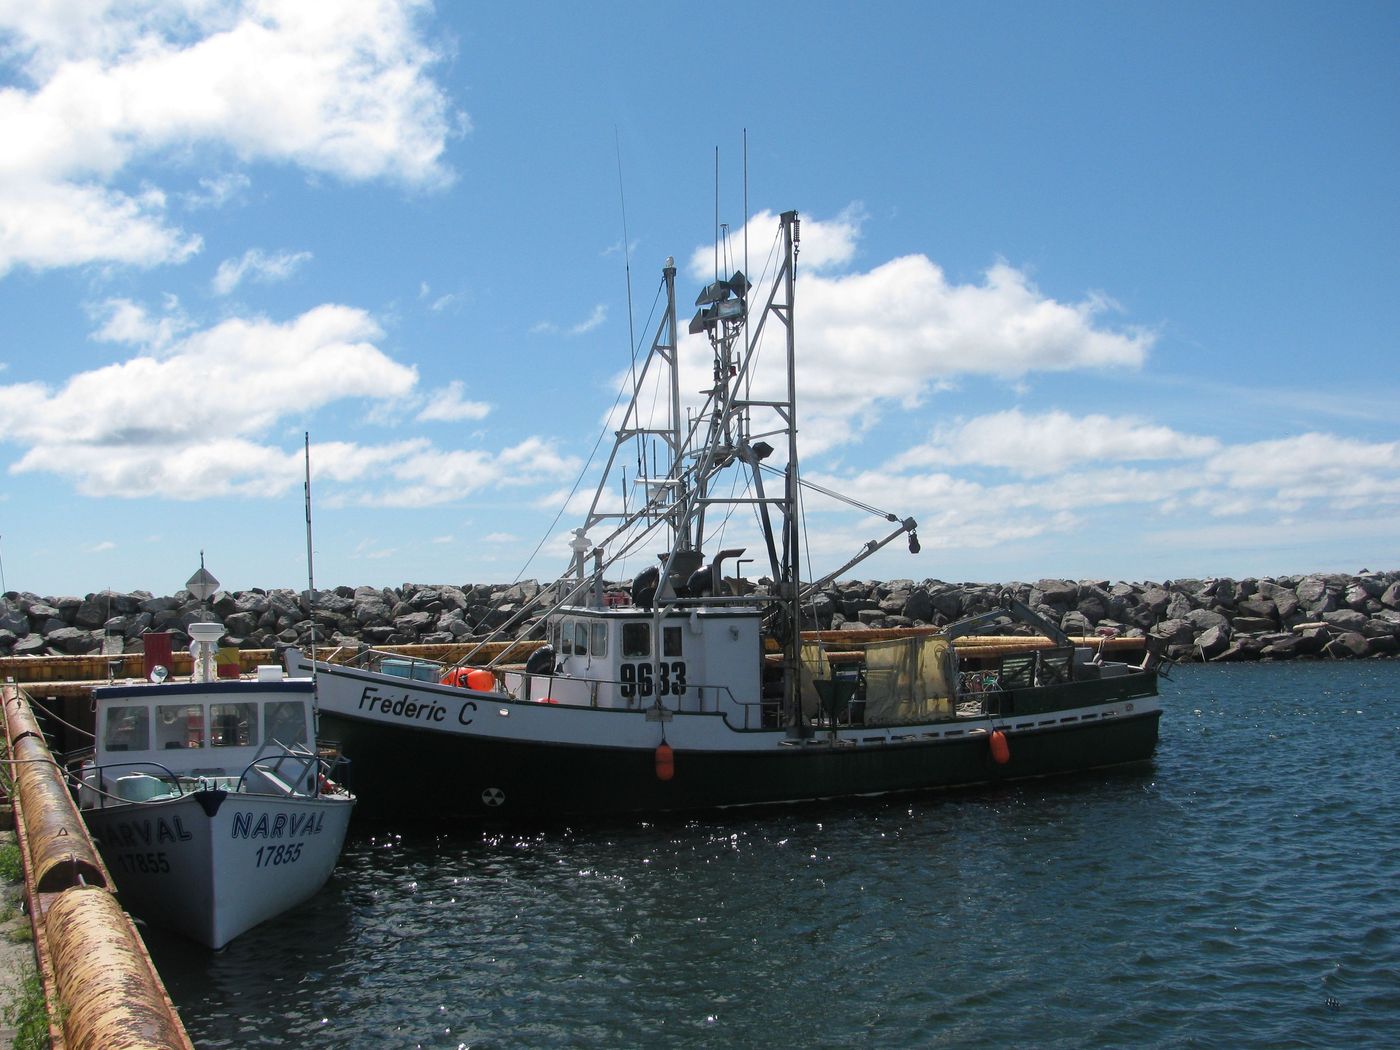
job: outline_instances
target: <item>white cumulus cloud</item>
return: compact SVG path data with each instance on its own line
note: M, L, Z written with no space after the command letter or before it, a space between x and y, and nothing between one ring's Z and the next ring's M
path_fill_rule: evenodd
M286 322L236 318L177 339L129 303L118 301L99 335L109 339L149 339L154 345L127 360L73 375L58 389L37 382L0 386L0 410L16 419L5 438L28 449L11 468L15 472L44 471L70 477L84 494L122 496L160 494L185 499L227 490L231 477L281 477L288 469L281 451L258 444L259 437L288 418L300 418L317 407L348 398L380 399L408 396L418 381L415 370L393 361L373 344L383 333L364 311L337 305L322 305Z
M1140 326L1116 328L1106 323L1115 306L1106 296L1088 292L1080 302L1062 302L1041 293L1024 273L1001 261L990 267L979 283L955 283L926 255L903 256L866 270L845 271L857 257L863 212L854 204L833 220L802 218L798 334L798 390L804 422L804 449L808 454L854 441L890 408L911 409L964 376L989 376L1012 383L1037 372L1140 368L1156 338ZM711 357L705 352L703 335L682 335L682 358L689 370L680 387L687 391L707 388ZM766 256L779 220L766 211L750 221L750 258ZM695 279L708 281L714 270L712 245L694 251L689 266ZM755 384L756 396L781 397L781 372L769 369ZM756 286L750 297L751 311L762 307L768 289ZM766 323L763 340L782 339L782 325ZM755 263L751 281L773 266ZM756 312L749 321L751 331L760 321Z
M484 418L491 412L491 406L485 402L465 400L464 395L464 385L461 381L453 380L445 387L430 396L426 405L418 414L417 419L421 421L431 421L450 422L464 420L479 420Z
M1075 416L1061 410L1028 415L1019 408L980 416L953 426L938 428L930 442L907 449L893 465L902 466L934 461L946 466L961 465L995 467L1027 475L1059 473L1080 465L1142 460L1201 459L1221 447L1217 439L1179 433L1170 428L1129 417L1115 417L1099 414Z
M347 0L331 5L285 0L168 3L54 2L0 5L0 32L16 76L0 92L0 125L6 128L6 149L0 153L0 276L17 265L40 269L99 261L144 266L183 261L200 248L200 239L171 222L161 188L129 185L128 170L138 161L176 147L195 157L205 148L224 161L288 163L351 181L387 179L413 186L442 186L451 179L442 157L447 138L464 125L430 74L438 55L423 36L417 19L425 4L411 0ZM217 203L240 190L242 174L224 172L188 203Z

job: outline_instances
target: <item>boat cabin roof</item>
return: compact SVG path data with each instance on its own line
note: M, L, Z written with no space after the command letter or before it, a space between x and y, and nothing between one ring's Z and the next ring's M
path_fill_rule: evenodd
M668 607L663 614L663 618L687 618L694 614L704 617L724 617L747 618L763 616L765 611L751 602L740 604L723 604L703 599L679 599L666 602ZM551 613L549 618L553 620L582 617L613 620L654 620L658 609L629 604L614 606L601 606L568 605L560 606Z

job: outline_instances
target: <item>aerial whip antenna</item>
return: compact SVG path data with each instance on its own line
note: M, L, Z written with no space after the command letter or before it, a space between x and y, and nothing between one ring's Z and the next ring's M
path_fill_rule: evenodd
M625 196L620 151L620 139L615 125L615 149L618 173L620 205L623 230L623 243L629 335L629 351L633 369L635 369L636 348L633 319L633 301L630 274L630 246L625 204Z
M304 433L304 458L305 470L304 493L306 530L308 584L307 599L310 624L309 642L313 684L313 712L318 716L319 705L316 701L316 627L315 610L316 594L314 585L312 512L309 431Z
M720 267L719 263L720 219L719 185L720 173L719 166L720 162L719 147L715 146L714 200L715 207L714 224L714 279L717 283L720 278Z
M743 266L743 271L746 275L750 273L748 250L748 229L750 214L749 210L748 177L747 132L746 127L743 131L743 198L744 226L743 253L744 257Z

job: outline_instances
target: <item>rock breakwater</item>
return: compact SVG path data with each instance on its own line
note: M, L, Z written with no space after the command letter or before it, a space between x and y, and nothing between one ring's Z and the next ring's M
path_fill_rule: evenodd
M826 630L941 625L996 609L1006 591L1072 635L1092 635L1102 629L1155 639L1169 658L1185 661L1264 660L1393 656L1400 651L1400 571L1364 572L1354 575L1324 574L1258 579L1180 579L1161 583L1042 579L1034 583L952 583L935 580L849 581L830 584L808 605L808 626ZM0 599L0 655L58 655L139 650L144 632L170 631L176 645L188 644L187 625L214 617L227 627L226 645L271 650L309 644L314 628L318 645L382 645L452 643L485 638L542 594L538 582L508 585L403 585L397 588L343 587L317 592L314 608L303 592L285 589L220 592L204 604L185 591L162 597L143 591L49 597L10 591ZM509 637L538 635L538 622L528 618ZM1019 627L982 627L977 633L1014 633Z

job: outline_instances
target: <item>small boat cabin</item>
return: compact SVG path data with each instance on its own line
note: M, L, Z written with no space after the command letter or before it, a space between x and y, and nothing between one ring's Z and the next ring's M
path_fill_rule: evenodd
M106 687L95 692L98 707L94 765L101 772L102 791L122 798L131 785L155 778L239 778L269 748L315 751L310 679L273 681L235 680L185 684L140 684Z

